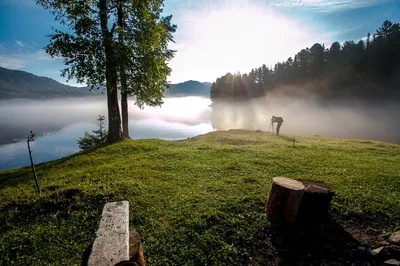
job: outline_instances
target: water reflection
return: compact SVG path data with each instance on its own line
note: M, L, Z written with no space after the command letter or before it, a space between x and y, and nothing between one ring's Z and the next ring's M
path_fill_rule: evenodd
M0 134L0 141L7 144L0 146L0 170L9 169L29 165L29 156L25 139L31 129L39 135L31 145L35 164L64 157L79 151L76 140L83 135L85 131L90 132L98 127L96 120L98 114L106 114L104 99L97 97L88 97L75 99L66 99L50 101L36 101L28 100L0 102L0 122L2 130ZM210 104L209 99L198 97L187 97L183 98L167 98L162 108L146 108L142 110L130 103L129 113L131 118L129 122L130 136L134 139L156 138L170 140L182 139L206 133L213 130L209 122Z

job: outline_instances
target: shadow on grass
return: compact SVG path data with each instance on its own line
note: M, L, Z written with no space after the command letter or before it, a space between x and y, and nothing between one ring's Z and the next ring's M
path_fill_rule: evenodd
M296 143L298 141L294 138L296 137L292 137L285 135L280 135L278 136L277 137L286 141L289 142L293 143L293 139L294 139Z
M114 199L114 195L110 194L104 195L86 195L77 188L60 191L56 191L51 196L34 201L18 202L12 202L0 208L0 250L2 254L0 260L0 264L8 265L16 263L19 265L35 265L32 261L42 261L38 265L44 264L49 265L63 265L63 263L57 263L57 261L65 259L65 256L74 256L79 257L84 248L93 240L93 236L95 232L103 206L107 202ZM62 246L57 246L57 244L62 243Z
M1 215L0 216L0 232L4 232L11 228L7 228L7 224L11 224L13 228L17 226L23 226L27 224L27 220L30 223L34 223L48 216L52 216L62 220L68 220L73 212L83 211L87 210L91 212L94 211L100 213L104 204L114 198L114 194L102 195L85 195L81 190L74 188L70 189L64 190L56 190L51 196L34 201L22 202L11 202L0 208Z
M0 175L0 189L2 189L9 186L13 186L19 183L31 181L34 182L33 177L33 175L30 167L26 167L22 168L17 171L13 171L10 173Z
M0 189L2 189L10 186L14 186L18 184L30 182L34 185L34 181L31 166L28 166L17 169L9 170L9 173L4 173L0 174ZM64 163L69 160L81 155L94 153L96 151L100 148L105 146L98 147L76 153L56 160L35 164L37 174L39 181L40 185L41 172L46 171L47 168L51 168L56 167Z
M277 224L273 224L264 231L259 233L258 238L261 245L259 250L265 250L266 245L271 247L267 254L257 254L253 261L254 264L267 265L372 265L376 265L374 259L367 249L338 223L333 217L329 217L325 222L317 224L307 223L291 226ZM275 256L271 256L271 248L275 251Z

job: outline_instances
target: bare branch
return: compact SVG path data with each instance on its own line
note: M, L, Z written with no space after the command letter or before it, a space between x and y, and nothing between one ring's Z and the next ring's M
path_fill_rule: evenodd
M111 6L107 11L107 13L110 13L113 9L117 8L117 5L113 5L115 6Z
M110 34L112 37L114 33L117 25L115 24L117 23L114 23L110 32Z

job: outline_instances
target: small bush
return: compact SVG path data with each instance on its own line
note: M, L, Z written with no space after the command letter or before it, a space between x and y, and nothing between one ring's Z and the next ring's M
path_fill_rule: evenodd
M91 135L86 130L84 135L81 139L80 137L77 142L80 149L85 150L99 146L105 144L107 138L108 132L104 127L104 123L105 117L101 115L100 114L98 119L99 123L99 129L97 130L93 130Z

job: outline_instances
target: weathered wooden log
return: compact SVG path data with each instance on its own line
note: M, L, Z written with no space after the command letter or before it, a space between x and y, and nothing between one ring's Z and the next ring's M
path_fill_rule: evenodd
M96 238L93 244L88 261L88 266L113 266L118 263L129 259L129 205L128 201L121 201L119 202L112 202L105 204L102 215L99 228L96 234Z
M300 203L304 193L305 186L300 182L289 178L283 177L273 177L273 183L271 188L266 206L266 211L268 218L276 222L291 223L295 222L297 215Z
M309 180L298 180L303 183L305 187L304 194L299 207L298 218L299 221L313 222L317 222L324 219L328 218L328 213L330 206L331 201L334 194L324 182Z
M140 237L139 233L135 231L130 231L129 240L129 260L132 261L136 262L141 266L145 266L145 259Z
M129 234L129 260L125 260L118 263L113 266L145 266L146 264L142 246L139 233L135 231L130 231Z

